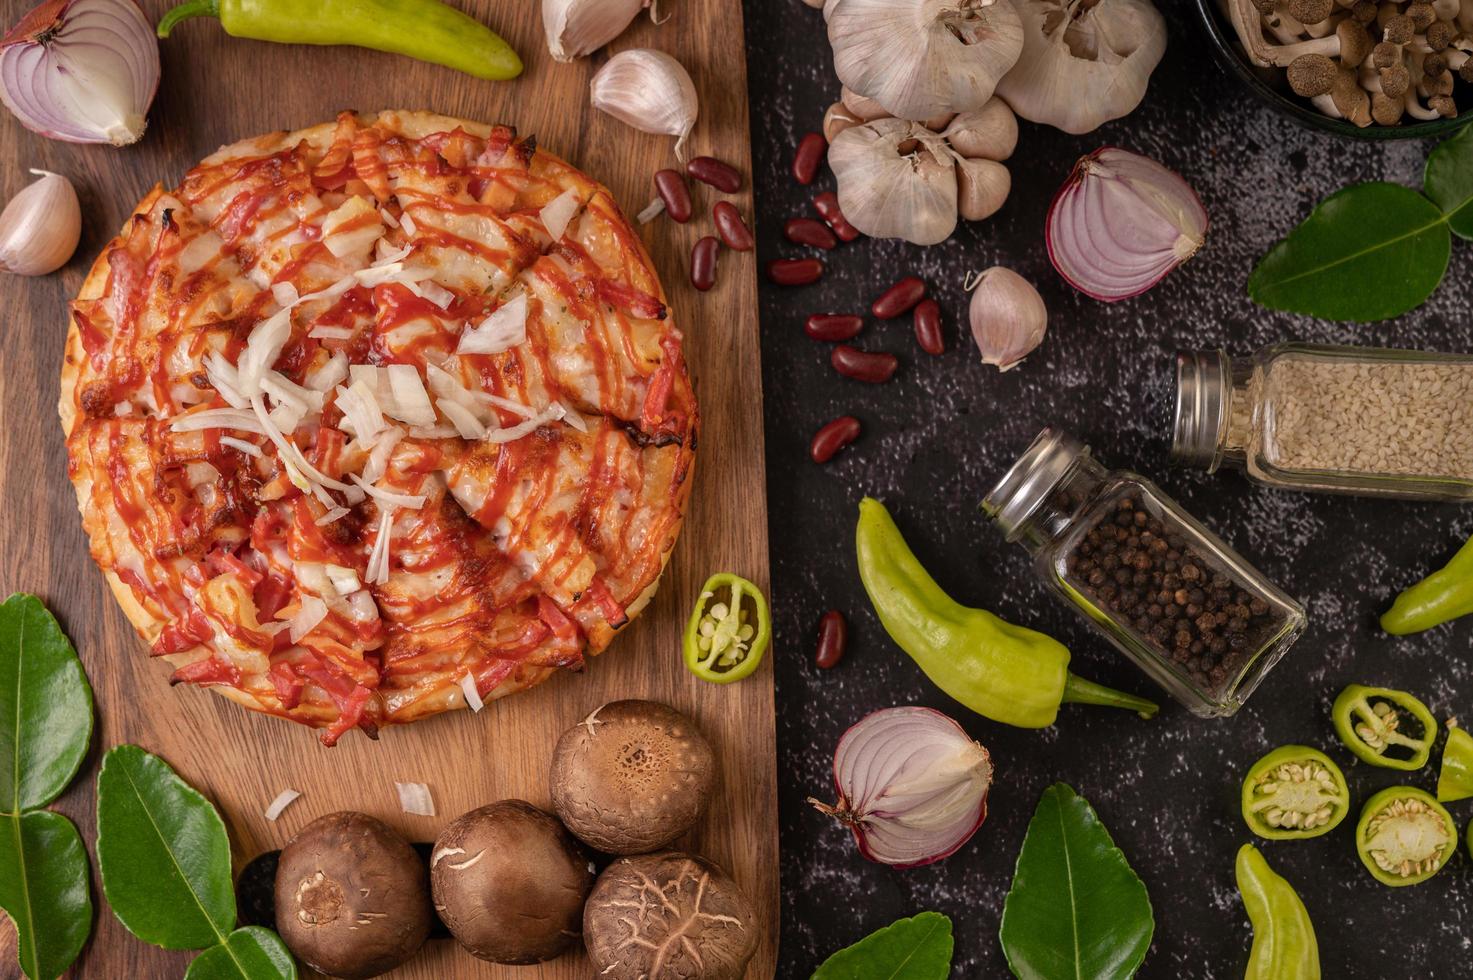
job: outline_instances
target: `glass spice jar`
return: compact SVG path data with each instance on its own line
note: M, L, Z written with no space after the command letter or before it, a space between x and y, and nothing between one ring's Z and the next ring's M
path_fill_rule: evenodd
M1305 628L1305 610L1143 476L1127 471L1107 471L1080 442L1062 431L1046 428L986 497L982 506L1009 541L1019 543L1032 555L1034 570L1047 587L1097 627L1112 643L1196 715L1224 718L1237 710Z
M1247 358L1231 358L1224 350L1177 353L1178 388L1171 454L1175 462L1215 470L1225 465L1243 469L1252 480L1273 487L1418 499L1473 500L1473 355L1312 344L1288 343L1268 347Z

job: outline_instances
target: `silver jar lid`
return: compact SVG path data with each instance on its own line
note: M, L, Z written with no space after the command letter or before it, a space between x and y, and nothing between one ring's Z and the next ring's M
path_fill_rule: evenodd
M1181 465L1204 467L1210 472L1214 472L1222 461L1221 449L1228 424L1228 387L1231 381L1231 362L1225 350L1210 351L1178 351L1176 360L1177 392L1170 459Z
M1019 530L1038 509L1063 479L1080 456L1088 453L1088 449L1069 433L1047 426L982 501L982 509L997 522L1006 538L1011 541Z

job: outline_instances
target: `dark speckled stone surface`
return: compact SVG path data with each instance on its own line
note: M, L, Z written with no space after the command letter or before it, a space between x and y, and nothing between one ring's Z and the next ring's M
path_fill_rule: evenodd
M1352 680L1406 688L1422 696L1438 716L1473 715L1472 619L1408 640L1382 635L1374 620L1398 589L1447 559L1473 529L1473 508L1302 495L1255 488L1238 475L1171 470L1166 463L1171 354L1177 347L1225 345L1238 353L1290 338L1467 351L1473 290L1473 248L1459 242L1443 289L1423 308L1390 324L1338 325L1264 311L1246 299L1245 282L1256 259L1328 192L1353 179L1385 179L1417 185L1428 144L1357 144L1304 130L1262 108L1212 62L1188 4L1164 4L1172 39L1143 106L1132 115L1079 138L1024 123L1010 200L1000 214L931 249L863 239L826 256L830 271L817 286L791 290L764 284L761 300L778 685L784 904L781 977L806 977L828 953L901 916L937 908L956 923L955 977L1007 977L996 929L1026 823L1043 788L1062 779L1089 798L1148 887L1156 913L1156 938L1139 976L1153 978L1241 977L1251 937L1231 874L1235 850L1251 838L1237 814L1240 776L1263 751L1291 741L1321 746L1344 766L1358 803L1403 776L1357 764L1336 742L1327 716L1334 694ZM1074 429L1106 463L1146 473L1307 605L1311 627L1237 717L1204 721L1169 703L1153 723L1110 710L1066 705L1053 729L1015 731L977 716L943 696L885 636L864 597L852 553L852 525L862 493L884 499L923 560L958 598L1058 636L1074 650L1074 669L1092 679L1150 695L1152 684L1035 584L1022 549L1005 544L976 506L986 490L1046 423ZM862 861L846 833L803 804L807 795L829 796L831 751L845 728L868 711L897 704L926 704L949 712L990 749L998 769L987 822L967 847L940 865L900 873ZM1153 156L1182 173L1198 190L1213 220L1205 249L1151 293L1108 306L1075 294L1051 271L1040 236L1048 202L1077 155L1113 143ZM1263 846L1270 863L1298 887L1317 926L1326 978L1469 977L1473 971L1473 871L1466 853L1428 883L1396 891L1375 883L1353 853L1353 816L1324 838ZM788 174L791 150L837 95L820 13L794 0L746 0L761 261L803 252L781 238L782 219L806 212L811 192L833 187L827 171L813 189L799 188ZM943 305L949 350L939 359L918 352L907 320L868 323L857 345L897 352L904 363L894 381L878 388L839 378L828 366L828 348L804 337L801 320L811 311L862 311L887 283L908 272L924 276ZM996 263L1008 265L1038 284L1052 315L1046 343L1020 368L1003 375L980 364L965 326L964 274ZM807 443L820 425L845 412L863 419L864 436L825 468L808 461ZM837 670L821 673L811 663L818 616L837 606L850 620L849 654ZM1404 780L1433 789L1436 763ZM1460 823L1473 818L1473 801L1450 806Z

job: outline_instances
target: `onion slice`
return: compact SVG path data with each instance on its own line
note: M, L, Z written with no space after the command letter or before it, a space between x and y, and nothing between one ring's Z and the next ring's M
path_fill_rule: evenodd
M1116 147L1104 147L1080 159L1052 203L1046 223L1046 242L1051 262L1062 277L1082 293L1108 303L1142 294L1195 254L1205 240L1209 217L1196 193L1179 175L1151 159Z
M396 782L395 786L399 796L402 811L409 814L425 816L435 816L435 809L429 789L426 784L415 782Z
M142 138L147 113L157 90L160 74L158 43L153 27L133 0L48 0L28 13L0 42L0 98L25 127L44 136L74 143L128 145Z
M289 788L282 791L269 805L264 812L266 819L274 822L287 807L302 795L299 791Z
M917 867L947 858L969 840L985 819L993 768L988 750L970 738L958 723L938 711L922 707L896 707L873 712L843 734L836 751L833 772L839 799L833 806L811 798L807 802L849 827L864 858L899 868Z

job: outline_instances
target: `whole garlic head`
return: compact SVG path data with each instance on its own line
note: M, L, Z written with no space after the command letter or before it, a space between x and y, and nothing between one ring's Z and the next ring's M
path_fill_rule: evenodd
M836 0L827 8L828 36L833 49L836 73L843 84L857 94L877 101L892 116L917 121L980 107L992 96L995 86L1017 60L1023 46L1023 27L1009 0Z
M877 238L900 238L918 245L933 245L951 236L958 219L958 189L955 156L939 136L912 122L889 117L850 127L837 135L828 152L828 163L837 178L839 205L847 220L862 233Z
M1022 118L1054 126L1071 134L1085 133L1134 110L1145 96L1150 75L1163 56L1166 45L1166 22L1149 0L1012 0L1023 27L1023 50L1016 63L998 84L996 90Z

